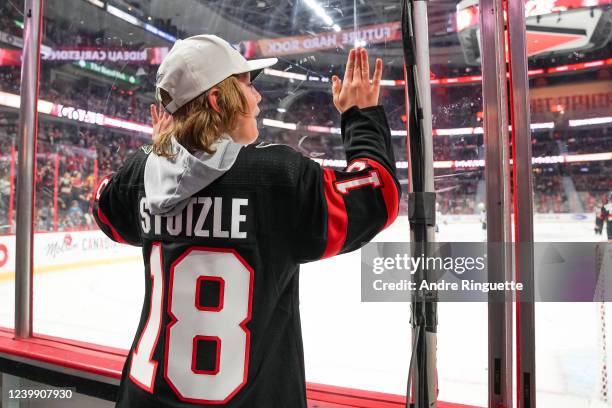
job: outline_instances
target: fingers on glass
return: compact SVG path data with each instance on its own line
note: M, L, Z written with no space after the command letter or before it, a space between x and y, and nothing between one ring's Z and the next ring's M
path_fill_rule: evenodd
M354 70L356 71L353 76L353 80L355 81L357 80L361 80L362 73L361 72L361 50L360 48L356 48L355 53L355 66Z
M381 83L380 82L382 78L382 72L383 66L382 59L378 58L376 60L374 76L374 82L379 83Z
M347 62L344 79L345 82L350 81L353 79L353 73L355 66L355 49L351 49L351 50L348 57Z
M159 119L158 115L157 110L154 104L151 104L150 109L152 120L153 124L157 123Z
M360 56L361 62L361 74L362 80L367 81L369 81L369 69L368 54L366 49L365 48L361 48Z

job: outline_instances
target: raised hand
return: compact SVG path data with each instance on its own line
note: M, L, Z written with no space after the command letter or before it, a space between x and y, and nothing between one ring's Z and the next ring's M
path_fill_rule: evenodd
M153 131L152 138L154 142L158 135L163 132L171 128L173 122L172 120L172 116L167 112L160 105L158 113L157 107L153 104L150 105L150 110L153 127Z
M336 75L332 76L332 85L333 103L340 113L355 105L360 108L364 108L377 105L380 92L380 83L382 76L382 59L376 58L375 70L371 81L370 76L368 57L366 48L357 48L350 51L347 62L344 78L342 82Z

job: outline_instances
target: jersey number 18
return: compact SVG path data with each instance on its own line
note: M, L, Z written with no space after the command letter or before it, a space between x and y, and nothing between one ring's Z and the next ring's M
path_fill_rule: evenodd
M172 263L169 271L167 311L170 321L165 330L166 337L164 354L164 377L179 399L186 402L203 403L223 403L229 401L247 381L250 333L246 326L251 317L253 271L237 253L223 249L192 247ZM153 244L150 257L150 269L152 284L150 311L145 327L132 354L129 376L132 381L148 392L153 393L158 362L152 357L161 332L161 327L164 287L160 244ZM198 341L216 342L216 361L213 369L202 370L195 367ZM214 307L201 307L199 296L199 288L203 281L217 281L220 288L218 305Z

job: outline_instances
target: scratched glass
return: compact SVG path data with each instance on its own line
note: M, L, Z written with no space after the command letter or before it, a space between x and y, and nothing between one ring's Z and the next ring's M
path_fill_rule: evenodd
M343 76L346 58L352 46L368 47L372 67L377 56L385 61L381 99L389 119L402 187L406 188L405 109L398 1L367 2L359 1L324 2L226 1L136 2L87 0L46 0L44 12L41 64L40 99L48 103L39 117L37 156L35 227L34 332L125 349L131 345L140 317L144 292L144 273L140 249L112 242L98 230L90 214L92 197L101 178L117 170L129 154L152 139L149 106L153 102L156 69L176 39L204 33L214 33L230 41L246 58L278 57L279 63L261 74L254 85L261 94L258 141L287 144L323 165L339 168L346 166L340 134L340 116L331 102L331 75ZM408 308L387 309L359 303L359 253L355 253L305 266L301 275L301 303L308 381L404 394L410 340ZM381 234L380 239L409 240L405 195L398 221ZM358 363L354 356L382 334L397 345L363 356ZM436 20L436 27L446 27L445 16ZM370 375L375 368L380 375Z
M563 242L597 242L606 240L606 225L600 235L595 233L595 220L612 187L612 140L610 110L612 91L609 63L612 55L608 30L611 14L608 2L596 0L588 3L578 1L526 2L527 43L531 129L531 141L533 160L534 233L536 241ZM536 380L538 404L545 406L595 406L608 400L608 374L610 362L605 342L612 336L612 326L606 324L611 312L608 302L579 303L539 303L535 304L536 320ZM536 277L546 279L547 265L536 265ZM594 250L591 261L602 259Z

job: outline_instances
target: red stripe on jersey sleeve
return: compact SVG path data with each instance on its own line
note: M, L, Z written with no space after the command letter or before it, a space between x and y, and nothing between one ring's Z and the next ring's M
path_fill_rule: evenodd
M114 239L120 243L128 244L126 240L122 238L118 231L113 227L109 220L106 216L102 211L99 204L99 199L103 189L107 186L110 181L110 176L105 176L100 182L97 187L94 199L98 205L97 212L98 219L110 229Z
M98 204L98 209L97 213L98 217L100 220L102 222L110 229L114 239L118 242L121 243L128 244L128 242L121 237L117 230L113 227L108 219L102 211Z
M348 217L343 197L334 187L335 177L334 170L323 168L324 184L324 193L327 206L327 236L326 247L322 259L336 255L340 252L346 240L348 224Z
M379 173L382 179L382 192L387 212L387 220L383 229L388 227L397 218L399 210L399 194L393 177L385 167L379 163L373 160L365 158L359 158L352 161L360 161L365 162L370 166L376 169Z

